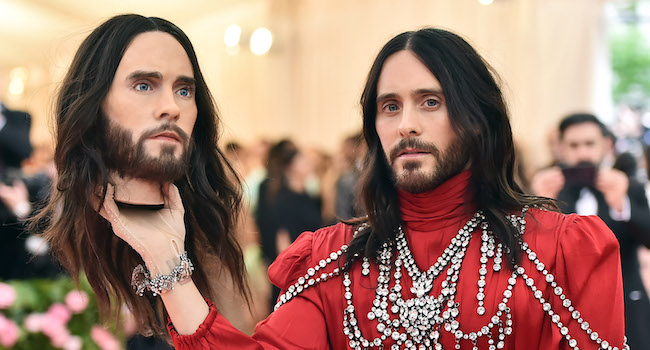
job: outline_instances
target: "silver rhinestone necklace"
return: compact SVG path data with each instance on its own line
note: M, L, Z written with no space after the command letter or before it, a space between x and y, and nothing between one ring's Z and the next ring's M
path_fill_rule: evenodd
M504 248L501 243L497 243L482 214L478 211L461 229L434 264L425 271L421 271L416 264L402 228L398 228L394 246L385 242L378 253L377 264L379 272L376 291L370 312L365 317L364 324L374 324L380 336L371 339L365 338L360 328L353 301L352 282L348 271L343 272L343 285L346 304L343 314L343 333L348 337L350 347L355 350L375 348L382 348L386 340L392 339L391 350L402 349L420 350L427 349L443 349L441 338L444 332L450 334L455 341L454 349L460 349L462 342L469 342L474 350L478 350L478 339L487 338L488 350L503 349L506 337L512 334L512 315L508 303L518 280L522 279L569 344L572 349L578 349L577 341L570 334L559 314L552 309L549 300L553 297L559 298L570 315L600 348L618 350L592 330L557 284L554 277L527 244L520 240L521 249L550 286L554 295L543 295L544 288L538 288L522 266L515 265L501 299L488 323L478 329L469 331L462 328L459 319L460 305L456 300L457 285L460 271L472 234L478 226L481 230L481 253L476 296L478 302L477 315L484 315L487 311L484 305L487 269L491 259L493 272L497 273L502 270ZM283 294L276 305L275 310L306 289L339 275L342 271L339 267L328 273L318 273L327 265L339 259L349 248L344 244L339 251L331 253L328 258L321 260ZM509 215L509 220L522 237L525 230L525 218L527 207L522 210L522 215ZM401 279L404 270L410 276L413 286L410 291L416 297L409 299L403 299ZM430 295L435 278L443 278L439 295ZM363 276L368 276L371 265L368 259L364 258L361 264ZM395 283L390 287L391 269ZM622 349L630 349L624 343ZM447 272L441 277L443 271Z

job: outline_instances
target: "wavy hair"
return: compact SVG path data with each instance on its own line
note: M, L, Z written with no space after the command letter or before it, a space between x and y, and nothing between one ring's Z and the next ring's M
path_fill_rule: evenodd
M249 292L245 279L245 268L241 249L236 240L234 227L241 198L241 185L231 166L217 146L219 117L212 97L199 67L196 55L189 39L177 26L161 18L129 14L112 17L95 29L82 43L76 54L59 91L55 113L56 141L55 156L58 178L47 206L31 223L32 229L42 232L51 244L52 250L73 278L77 279L84 272L97 297L102 316L118 317L123 303L132 311L143 333L165 335L166 316L160 298L143 299L135 295L130 285L131 272L137 264L143 263L141 257L126 243L113 234L110 224L100 216L89 200L102 188L104 198L110 178L101 139L107 132L101 104L108 92L119 64L130 43L141 33L156 31L170 34L181 44L190 60L196 82L196 102L198 113L192 136L193 146L189 154L190 164L185 175L174 183L179 189L185 209L186 247L191 260L197 262L193 279L203 295L214 299L215 295L209 284L208 272L201 262L207 259L218 259L232 277L235 288L249 301Z

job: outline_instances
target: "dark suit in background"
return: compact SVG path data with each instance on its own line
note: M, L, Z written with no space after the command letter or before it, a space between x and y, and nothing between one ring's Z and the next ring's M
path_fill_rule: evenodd
M602 193L592 188L587 189L595 196L597 203L597 214L615 234L620 244L625 301L626 334L628 338L628 343L632 350L646 350L646 344L650 344L650 300L641 280L640 269L637 253L638 248L642 244L650 248L650 211L644 189L642 185L631 179L628 190L628 196L630 203L630 221L618 221L613 219L610 214L610 208L607 204ZM583 188L564 187L559 194L557 199L561 201L560 207L564 213L576 213L576 204ZM604 303L609 302L603 299Z
M36 203L42 202L47 195L49 188L49 179L43 175L27 178L21 172L21 162L31 156L32 148L29 138L31 119L28 113L10 110L0 103L0 111L3 124L0 130L0 181L8 185L13 185L13 181L18 179L24 182L29 192L29 200L32 205L32 210L37 207ZM33 257L26 247L26 243L29 236L26 232L24 222L18 219L14 213L0 200L0 267L0 279L18 279L34 277L54 277L62 272L49 253Z

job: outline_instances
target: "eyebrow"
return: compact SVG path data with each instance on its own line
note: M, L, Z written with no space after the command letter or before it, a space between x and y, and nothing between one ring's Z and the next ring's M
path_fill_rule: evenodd
M138 70L133 72L127 76L127 80L136 80L149 78L162 79L162 73L155 71L146 71ZM182 75L178 76L176 80L183 83L194 86L196 85L196 79L189 76Z
M423 89L419 89L413 90L411 94L415 96L418 95L437 95L444 96L444 94L441 89L435 88L421 88ZM387 94L382 94L377 97L376 102L378 103L385 100L395 98L399 96L397 93L385 93Z

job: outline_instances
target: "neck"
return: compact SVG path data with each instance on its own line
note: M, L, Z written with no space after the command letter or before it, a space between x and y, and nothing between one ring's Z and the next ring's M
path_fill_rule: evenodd
M164 201L160 183L153 181L137 178L123 178L116 175L113 178L115 189L115 200L124 203L138 205L151 205L163 203Z
M466 221L468 216L476 210L470 185L471 174L469 170L465 170L451 178L433 190L421 193L413 194L398 189L399 204L403 222L408 229L420 231L433 231L445 228Z

